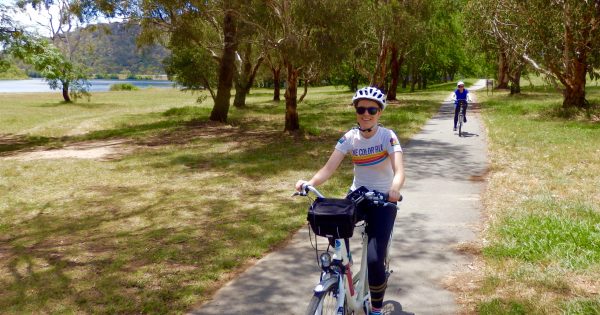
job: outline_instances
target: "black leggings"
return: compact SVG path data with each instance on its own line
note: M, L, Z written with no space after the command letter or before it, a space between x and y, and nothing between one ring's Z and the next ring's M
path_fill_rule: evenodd
M371 302L373 307L381 308L383 303L383 299L387 285L385 270L385 260L387 252L387 248L394 224L395 218L397 213L397 209L396 205L389 205L385 207L377 206L372 206L366 211L367 233L369 238L368 243L368 251L367 258L369 285L371 293Z
M455 104L454 122L454 128L456 128L458 120L458 118L460 107L458 104ZM465 104L463 107L463 118L466 119L466 114L467 106L469 106Z

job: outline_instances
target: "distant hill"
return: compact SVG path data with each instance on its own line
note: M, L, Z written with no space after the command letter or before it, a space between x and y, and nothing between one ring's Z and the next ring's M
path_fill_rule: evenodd
M82 61L86 65L91 68L91 73L99 75L113 74L138 75L156 75L165 73L162 63L163 59L170 54L168 50L161 46L157 45L138 48L136 44L136 39L141 31L139 25L130 25L122 23L92 25L76 33L82 37L79 43L76 58Z

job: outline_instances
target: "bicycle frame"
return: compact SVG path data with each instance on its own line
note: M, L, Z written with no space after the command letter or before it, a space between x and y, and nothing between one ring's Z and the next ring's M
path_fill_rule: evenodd
M342 272L338 272L335 277L329 277L325 278L315 287L314 292L318 294L325 293L324 288L331 286L331 282L335 282L338 288L337 303L337 310L343 309L346 305L351 311L356 311L361 309L365 306L370 309L370 303L367 303L370 297L370 293L368 289L367 264L367 252L368 238L365 229L366 225L362 224L355 228L355 232L361 233L362 241L362 249L360 267L358 274L353 274L351 270L350 258L348 252L344 239L336 239L334 251L332 258L332 265L338 264L344 267ZM323 272L323 276L327 276L326 272ZM367 308L367 312L371 311ZM331 270L329 273L333 273Z

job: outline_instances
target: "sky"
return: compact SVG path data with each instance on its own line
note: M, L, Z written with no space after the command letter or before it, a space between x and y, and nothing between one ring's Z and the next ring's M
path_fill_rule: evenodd
M25 13L17 9L11 16L13 19L15 21L26 28L26 30L37 33L44 36L49 36L50 32L47 26L43 28L40 24L49 25L49 19L48 14L45 14L33 9L29 5ZM10 6L14 5L14 0L0 0L0 3ZM53 14L56 14L57 10L54 10Z
M17 9L15 13L11 14L12 19L17 22L21 25L25 27L27 31L33 32L43 36L50 36L51 34L49 27L50 20L48 12L46 12L43 10L34 10L31 6L27 6L27 10L23 12ZM13 6L15 2L14 0L0 0L0 4L9 6ZM53 6L50 10L50 13L56 15L58 11L57 6ZM107 22L107 19L102 19L97 22ZM111 19L111 21L116 21L115 19Z

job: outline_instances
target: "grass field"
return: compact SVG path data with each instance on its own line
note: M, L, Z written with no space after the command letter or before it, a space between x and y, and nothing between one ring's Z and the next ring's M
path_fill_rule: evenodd
M284 134L284 102L272 102L270 90L253 90L246 109L231 109L229 125L207 122L212 103L195 104L197 96L167 89L95 93L91 100L70 104L60 103L58 94L4 94L0 95L0 236L0 308L3 314L41 313L103 313L107 314L158 313L181 313L204 301L222 284L254 261L285 242L293 232L305 224L305 202L289 198L296 179L307 178L324 164L340 135L353 125L355 116L349 104L352 94L342 89L327 87L310 89L306 100L299 106L301 133L294 135ZM401 93L399 102L390 104L382 122L397 132L403 142L418 130L439 107L439 103L453 88L453 82L422 93ZM22 153L114 140L121 140L128 149L107 159L85 159L63 158L18 160ZM341 171L322 188L329 194L342 194L351 181L351 165L347 160Z
M296 179L307 178L325 162L340 134L353 125L354 115L349 103L352 94L340 88L311 88L305 102L299 105L301 133L295 135L283 134L284 102L271 102L271 90L253 90L246 109L231 109L228 125L207 122L212 103L195 104L197 95L162 89L95 93L90 102L60 103L58 94L0 94L0 260L0 308L3 314L42 313L182 313L209 298L216 288L264 254L285 243L291 234L305 224L305 202L288 198ZM531 86L524 80L522 96L479 93L489 144L490 168L484 200L485 219L476 272L469 276L477 286L460 293L468 312L483 314L600 314L600 129L598 110L569 117L560 109L561 97L534 77ZM455 87L453 82L416 93L401 93L383 116L384 125L393 128L405 143L439 107L439 102ZM127 150L106 159L14 159L26 152L73 146L83 143L102 143L107 140L123 140ZM342 195L351 180L351 163L343 163L342 168L322 189L329 194ZM600 89L591 82L587 98L599 105Z
M488 131L491 168L484 200L486 220L483 235L481 268L483 272L478 279L478 288L470 293L470 310L479 314L600 314L600 198L600 110L564 118L566 113L560 109L563 98L551 88L525 85L521 95L511 97L505 93L497 93L487 98L483 97L483 115ZM587 98L594 104L600 104L600 89L593 83L587 88Z

